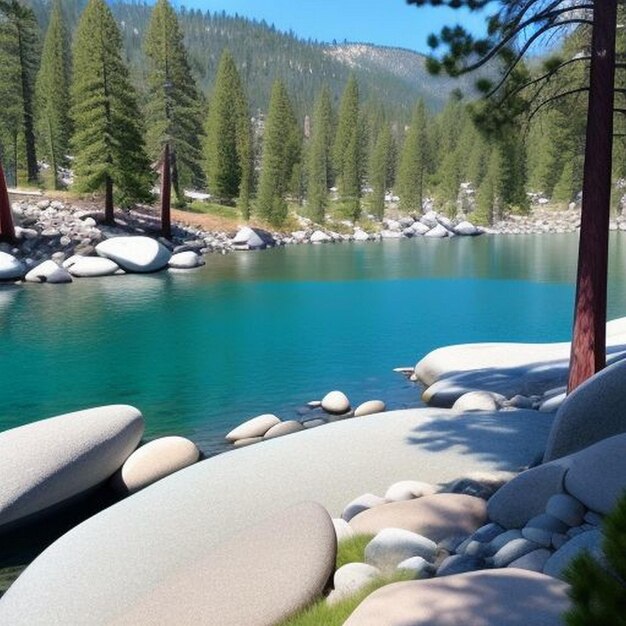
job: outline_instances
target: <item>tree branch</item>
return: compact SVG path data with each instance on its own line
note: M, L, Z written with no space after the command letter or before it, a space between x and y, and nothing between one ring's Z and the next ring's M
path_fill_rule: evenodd
M555 101L559 100L568 96L590 91L589 90L589 87L582 87L578 88L557 94L545 100L534 109L531 113L528 118L529 123L539 111L545 106Z

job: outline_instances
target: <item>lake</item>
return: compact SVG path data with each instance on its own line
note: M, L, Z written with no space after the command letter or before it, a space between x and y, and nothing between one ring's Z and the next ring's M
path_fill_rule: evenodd
M378 243L292 246L273 250L208 256L206 268L188 273L125 276L79 280L69 285L0 286L0 430L64 412L110 403L129 403L143 410L148 438L176 433L194 439L208 454L221 450L223 435L238 423L259 413L272 412L287 420L306 413L305 404L336 388L346 392L354 404L379 397L392 408L420 405L420 388L391 370L397 366L411 366L427 352L442 345L478 341L557 341L570 339L577 246L576 235L533 235L429 240L424 238ZM626 315L626 233L612 233L609 318Z

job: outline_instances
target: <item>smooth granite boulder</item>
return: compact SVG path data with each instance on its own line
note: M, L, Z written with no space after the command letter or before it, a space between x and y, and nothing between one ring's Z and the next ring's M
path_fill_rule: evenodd
M334 575L333 582L335 590L340 591L345 594L349 594L354 593L382 575L381 571L377 567L364 563L356 562L352 562L344 565L337 570Z
M120 467L137 446L143 433L143 419L141 413L133 407L124 405L111 405L70 413L35 422L0 433L0 529L9 524L15 524L84 492L106 480Z
M565 487L568 492L583 503L587 508L604 515L610 513L626 490L626 434L611 437L573 455L574 461L565 478Z
M427 495L432 495L437 492L437 489L431 484L419 481L409 480L399 481L391 485L387 490L384 498L390 502L410 500Z
M158 271L167 266L171 256L171 252L157 240L143 236L130 236L126 237L114 237L101 242L96 247L96 251L99 256L112 260L127 272L146 273Z
M361 404L355 409L354 414L355 417L361 417L367 415L381 413L385 411L386 407L384 402L379 400L371 400L365 402Z
M264 438L266 439L270 439L290 434L304 430L304 426L299 422L295 420L288 420L280 423L273 426L265 433Z
M26 268L22 262L12 255L2 251L0 251L0 281L12 281L21 279L24 275L26 271Z
M511 563L506 567L523 569L538 572L542 572L547 561L551 556L551 551L545 548L541 548L525 554Z
M496 395L488 392L478 391L472 391L464 394L455 401L452 407L455 410L464 412L471 411L493 411L498 410L499 406L496 400Z
M68 283L72 282L72 278L68 271L51 260L46 260L28 272L25 277L25 282L40 283L46 283L55 284Z
M457 235L466 236L475 236L481 234L481 232L478 228L471 223L467 221L462 221L454 227L454 231Z
M343 626L554 626L562 626L562 614L569 608L568 585L545 575L520 569L507 568L503 570L491 570L468 573L422 581L413 581L397 583L383 587L366 598L349 617Z
M350 520L350 524L357 534L375 534L385 528L398 528L405 529L424 536L436 542L453 535L470 534L486 522L486 502L480 498L459 494L435 494L413 500L384 504L360 513Z
M399 563L409 558L418 556L430 561L434 560L437 544L428 538L401 528L385 528L379 532L367 545L364 552L365 562L385 572L391 572L397 567Z
M324 396L321 402L321 405L324 410L329 413L338 415L346 413L350 410L350 403L348 398L343 392L335 390L328 393Z
M545 462L576 452L606 438L626 432L626 358L607 367L583 383L568 396L558 410L548 441L544 458Z
M168 263L168 267L175 269L191 269L202 266L205 262L201 255L192 250L187 250L172 255Z
M598 561L603 562L605 557L602 548L602 542L603 536L601 530L597 529L581 533L572 538L552 554L545 564L543 570L545 574L558 578L564 578L565 572L573 560L579 555L585 551L589 552Z
M233 247L238 250L253 250L264 249L275 245L275 241L272 235L268 232L261 229L245 226L241 227L232 241Z
M586 511L584 506L579 500L568 494L555 494L549 500L546 505L546 514L550 515L555 518L561 521L569 527L578 526L583 523L584 517ZM596 488L601 490L602 486L597 484Z
M570 460L564 459L530 469L520 474L512 480L501 487L488 501L488 513L491 520L506 528L522 528L531 519L544 512L547 504L551 497L555 494L563 493L565 476L571 464Z
M346 505L342 513L342 519L348 522L357 515L370 509L387 503L386 499L376 495L367 493L356 498Z
M201 453L193 442L180 436L168 436L151 441L134 451L113 478L113 485L123 493L133 493L161 479L198 461Z
M279 418L272 414L264 414L248 420L229 432L226 436L226 440L232 442L242 439L247 439L251 438L262 437L267 433L269 429L281 422Z
M424 237L429 238L445 238L450 235L450 231L440 224L438 224L430 230L424 234Z
M96 277L113 275L120 270L119 265L113 261L109 259L101 257L93 257L74 255L64 263L64 267L67 268L70 274L76 277Z

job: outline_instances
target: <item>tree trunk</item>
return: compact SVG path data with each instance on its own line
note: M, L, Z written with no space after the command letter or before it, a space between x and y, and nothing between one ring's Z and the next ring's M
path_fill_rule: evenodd
M163 157L161 183L161 220L162 234L166 239L171 239L171 174L170 153L169 144L166 143L164 148Z
M106 224L114 224L114 214L113 191L113 182L110 176L107 174L105 181L105 220L104 220Z
M574 321L568 388L569 393L592 375L603 368L606 363L606 320L609 223L610 218L615 66L615 49L617 10L617 0L602 0L594 2L594 19L591 54L589 99L585 155L582 208Z
M180 186L179 175L178 171L177 158L175 150L170 149L170 161L171 183L171 188L173 188L178 202L181 206L184 205L185 201L184 193L181 191ZM169 149L169 142L166 147Z
M13 242L15 239L15 233L11 208L6 182L3 169L0 162L0 241L4 241Z

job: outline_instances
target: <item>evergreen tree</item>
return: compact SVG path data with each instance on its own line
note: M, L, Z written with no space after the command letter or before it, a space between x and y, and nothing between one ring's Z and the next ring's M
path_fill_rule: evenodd
M42 153L49 162L52 172L54 189L59 188L59 168L66 164L66 157L68 153L71 128L68 104L70 100L70 58L69 41L59 0L55 0L44 42L41 64L36 83L37 109L38 115L37 122L39 143Z
M307 159L307 169L308 191L307 195L309 212L311 219L318 223L323 223L328 202L328 192L330 184L331 174L332 119L332 107L328 88L323 88L318 97L315 107L312 123L312 132Z
M35 131L35 83L39 62L39 28L33 10L17 0L0 0L0 80L2 84L0 95L7 94L6 109L2 117L3 123L13 123L13 142L15 177L17 182L19 139L20 133L25 157L28 182L36 182L38 178ZM1 108L5 108L4 100Z
M502 182L503 178L502 167L502 154L500 146L495 145L492 149L489 159L486 173L477 194L476 209L474 215L474 219L476 223L484 225L492 224L495 217L500 217L503 187Z
M371 166L370 182L372 187L372 211L377 218L382 220L384 216L386 191L391 187L391 176L393 169L391 162L393 158L393 139L390 127L386 124L379 132L372 157Z
M416 211L421 213L425 187L425 180L429 152L428 147L427 125L426 112L424 103L421 99L415 107L411 124L406 136L400 159L397 184L401 207L406 211Z
M160 159L165 143L170 145L171 179L179 203L184 204L184 186L199 188L204 186L205 180L202 163L201 137L203 133L202 120L202 101L190 68L178 19L168 0L158 0L153 10L144 43L145 53L149 63L148 84L148 102L146 107L147 145L152 160Z
M273 225L279 226L286 220L288 209L285 196L292 178L294 167L299 162L301 147L300 132L291 102L282 81L278 80L274 83L265 128L261 173L259 184L258 209L261 216Z
M123 204L151 199L150 191L153 178L145 150L138 107L127 69L121 57L122 43L120 33L109 8L103 0L90 0L82 15L76 32L73 61L72 114L75 130L72 141L77 189L85 191L105 190L105 221L113 223L113 190L115 186Z
M338 184L340 199L348 205L349 212L352 219L358 219L360 212L361 185L365 165L364 160L364 136L359 104L359 88L355 77L351 76L344 91L340 105L335 141L333 151L333 162Z
M247 99L232 55L226 50L222 55L210 104L206 128L207 135L205 149L205 168L211 193L221 200L229 201L238 197L241 209L245 218L249 218L249 200L252 182L252 134Z

